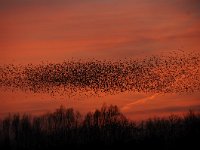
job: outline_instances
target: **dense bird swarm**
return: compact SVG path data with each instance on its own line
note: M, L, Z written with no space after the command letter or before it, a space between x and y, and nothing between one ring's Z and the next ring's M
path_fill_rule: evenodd
M26 65L4 65L0 67L0 87L13 90L20 89L24 91L55 93L66 93L70 96L82 93L88 93L88 95L103 93L108 94L115 94L129 91L133 92L170 93L184 93L200 91L200 53L175 53L167 56L160 56L160 55L136 59L130 59L115 61L90 60L66 61L62 63L44 63L37 65L30 64Z

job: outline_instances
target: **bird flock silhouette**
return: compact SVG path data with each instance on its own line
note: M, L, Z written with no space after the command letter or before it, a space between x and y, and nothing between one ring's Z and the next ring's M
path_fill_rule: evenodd
M165 55L153 55L153 56L135 59L127 59L115 61L107 60L79 60L75 61L73 60L65 61L62 63L43 63L36 65L32 64L22 65L14 65L12 64L0 66L0 87L3 89L30 91L36 93L44 92L51 93L66 93L70 96L79 93L100 94L98 93L115 94L130 91L130 92L159 93L189 93L197 91L200 91L200 53L178 53L174 52L173 54Z

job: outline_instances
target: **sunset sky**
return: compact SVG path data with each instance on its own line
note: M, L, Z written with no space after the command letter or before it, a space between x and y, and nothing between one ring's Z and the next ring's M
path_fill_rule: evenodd
M43 62L60 62L70 59L86 59L90 58L99 59L123 59L129 57L137 57L150 56L153 54L167 54L173 51L191 51L200 52L200 0L0 0L0 65L7 64L26 64L30 63L37 64ZM75 98L71 100L64 97L52 97L45 93L35 94L27 92L16 91L14 92L1 90L0 95L0 117L9 112L27 112L34 113L50 111L58 107L62 104L68 107L73 107L84 112L90 111L102 105L103 103L119 105L120 109L130 118L144 118L160 114L180 113L184 112L190 108L200 110L200 93L186 94L181 95L177 94L168 94L164 95L149 93L150 94L126 93L112 96L84 98Z

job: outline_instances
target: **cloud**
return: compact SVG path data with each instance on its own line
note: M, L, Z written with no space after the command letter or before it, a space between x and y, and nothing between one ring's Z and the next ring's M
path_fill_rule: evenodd
M24 7L43 6L47 5L45 6L52 6L58 4L68 3L74 1L72 0L0 0L0 10L3 10L15 8L20 7L18 8Z
M143 104L150 100L151 100L155 99L158 95L158 93L152 95L151 96L140 99L128 104L126 104L123 108L122 106L122 111L127 111L125 112L132 110L130 109L135 109L133 107L135 106L133 105Z
M190 110L190 109L196 111L200 111L200 105L196 104L198 105L181 106L174 106L159 108L150 109L140 110L135 111L133 110L128 112L128 114L137 115L142 115L155 113L153 114L168 113L184 112Z
M123 0L125 1L117 0L102 1L94 0L7 0L0 0L0 16L1 20L0 29L0 44L1 48L0 63L5 62L10 63L11 60L24 61L30 60L37 61L43 59L61 60L65 56L69 58L74 57L83 58L92 56L104 58L108 56L112 58L132 56L143 54L151 54L155 52L164 50L168 51L181 48L188 50L200 49L199 40L199 29L200 21L196 17L200 14L198 9L199 1L179 0ZM29 57L26 56L28 52Z

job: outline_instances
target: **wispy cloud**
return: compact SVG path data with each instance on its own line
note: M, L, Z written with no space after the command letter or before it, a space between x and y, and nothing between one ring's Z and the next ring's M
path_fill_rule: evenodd
M79 0L0 0L0 16L1 20L0 29L0 44L1 48L0 55L0 63L5 62L9 63L13 59L21 62L34 61L38 61L38 59L55 60L60 60L64 57L97 57L104 58L109 56L113 58L140 55L144 53L153 53L159 51L183 48L189 50L200 49L199 40L199 26L200 22L197 18L199 15L200 2L197 0L157 0L153 1L147 0L111 0L107 1L87 0L83 1Z
M196 111L198 111L199 113L200 109L200 105L198 104L194 105L184 106L174 106L159 108L148 109L142 110L132 111L129 113L136 115L140 115L153 114L157 114L159 115L160 113L164 113L168 114L171 113L186 112L191 109L191 110Z
M154 94L150 96L140 99L137 100L128 104L123 107L122 106L122 111L130 111L128 110L133 109L134 106L139 104L143 104L150 100L152 100L156 98L159 94L157 93L155 94Z

